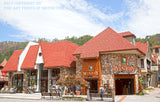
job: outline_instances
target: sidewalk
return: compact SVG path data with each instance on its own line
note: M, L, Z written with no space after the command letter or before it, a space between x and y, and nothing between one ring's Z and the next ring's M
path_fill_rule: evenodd
M14 99L22 99L35 100L40 100L41 98L41 93L39 93L28 94L20 93L10 94L6 93L0 93L0 98Z
M0 93L0 99L15 99L28 100L41 100L41 93L25 94L23 93L10 94L6 93ZM122 98L122 96L118 96L120 97L115 97L115 100L118 100ZM85 95L79 95L79 97L83 97L87 98L87 96ZM108 101L113 99L108 98L105 98L103 99ZM59 101L63 101L61 100L56 100ZM75 96L76 98L76 95Z
M160 88L154 88L154 90L153 91L148 93L148 94L140 96L138 95L127 95L127 97L121 102L160 102Z

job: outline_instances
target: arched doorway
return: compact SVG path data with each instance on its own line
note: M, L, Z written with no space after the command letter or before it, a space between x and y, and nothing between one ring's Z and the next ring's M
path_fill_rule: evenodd
M15 87L17 88L17 92L22 92L23 88L23 74L15 74L12 78L12 87L16 86Z

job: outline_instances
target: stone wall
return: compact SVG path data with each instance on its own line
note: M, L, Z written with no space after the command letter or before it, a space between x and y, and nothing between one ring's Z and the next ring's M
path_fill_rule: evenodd
M71 68L63 67L65 68L60 68L60 77L62 77L62 78L69 75L73 75L76 74L76 69L75 68Z
M14 72L9 72L8 82L8 86L11 87L12 87L12 77Z
M76 75L82 76L82 59L80 59L80 56L76 56Z
M121 66L121 57L126 57L127 59L127 66L136 66L137 68L137 57L136 55L122 54L101 54L101 60L102 76L102 85L109 83L112 88L113 88L114 82L114 78L112 77L114 77L112 73L113 73L113 66Z

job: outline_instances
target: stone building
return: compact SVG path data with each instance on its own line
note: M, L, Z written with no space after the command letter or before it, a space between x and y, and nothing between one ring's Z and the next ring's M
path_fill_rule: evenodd
M157 72L155 73L154 74L154 75L156 78L155 74L157 75L157 80L156 79L153 81L157 81L157 83L157 84L152 84L156 86L157 86L157 85L158 83L160 87L160 45L156 45L152 47L151 47L153 54L152 52L152 56L153 62L152 71Z
M5 72L1 72L1 71L4 67L6 65L7 61L5 58L0 65L0 91L2 87L6 84L8 84L8 74Z
M55 85L57 80L61 77L67 76L67 75L71 74L75 74L76 70L75 71L76 65L76 58L72 54L79 46L70 42L66 41L64 41L49 43L42 41L39 42L41 43L29 42L28 45L23 49L25 50L18 50L13 53L5 67L4 67L2 71L5 72L9 72L9 80L8 85L11 87L16 86L20 93L21 92L27 92L28 87L29 88L37 92L40 92L45 91L45 92L49 91L51 85Z
M147 41L146 43L136 42L136 46L142 51L145 53L145 56L139 58L138 62L138 66L141 70L142 74L142 78L144 82L143 83L144 88L151 86L156 87L157 87L158 84L156 83L158 83L157 78L157 71L158 67L156 63L157 63L157 56L155 59L155 55L151 53L151 50L149 46L149 44Z
M118 33L109 27L90 40L82 46L81 46L72 54L76 56L76 74L81 76L85 79L90 82L90 92L95 92L95 93L99 92L99 88L101 87L108 88L112 89L114 93L118 95L127 94L136 94L138 91L138 78L141 72L139 68L138 67L138 57L142 57L146 54L145 53L138 49L135 45L135 35L129 32ZM86 90L87 89L83 88L83 94L86 94Z

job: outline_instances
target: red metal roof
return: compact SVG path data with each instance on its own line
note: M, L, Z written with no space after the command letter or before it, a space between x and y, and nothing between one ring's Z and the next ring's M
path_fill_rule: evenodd
M4 72L8 72L17 71L18 67L18 58L21 53L23 50L18 50L14 51L14 52L10 58L5 66L1 71Z
M137 48L141 50L143 53L147 54L148 48L148 43L146 43L136 42L135 44Z
M28 49L27 55L26 55L21 67L21 69L34 69L35 64L36 60L39 47L39 45L33 45L35 46L30 46L29 51Z
M68 41L63 41L59 42L49 43L42 41L40 41L40 43L42 50L42 54L44 62L44 68L48 68L61 67L75 67L76 65L75 60L77 59L72 55L73 53L79 46L75 44Z
M151 48L151 49L160 48L160 45L156 45L152 47Z
M81 59L82 58L92 58L99 57L99 52L110 52L114 51L131 50L137 50L142 53L140 50L133 45L127 40L120 35L120 34L116 32L112 29L109 27L103 31L93 38L86 43L82 46L79 47L74 53L74 55L79 54L80 54Z
M123 32L119 33L120 35L124 37L129 36L134 36L136 39L136 36L132 33L129 31L125 31L127 32Z

